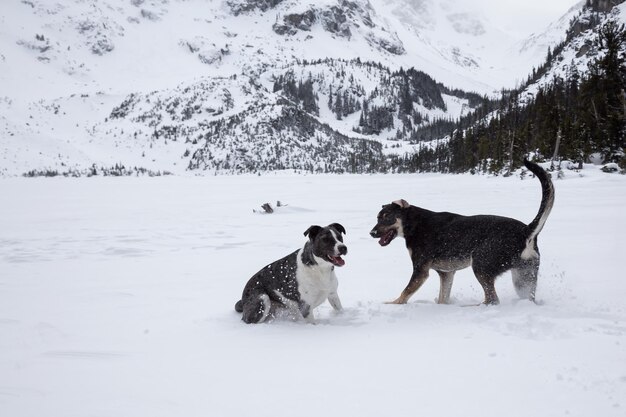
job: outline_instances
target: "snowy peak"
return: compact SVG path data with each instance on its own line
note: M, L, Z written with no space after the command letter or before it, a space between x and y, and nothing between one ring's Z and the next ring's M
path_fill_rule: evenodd
M536 56L545 56L548 49L553 47L557 44L565 39L566 33L570 27L573 19L580 14L586 1L582 0L573 6L556 21L551 23L545 30L531 35L526 39L518 43L516 49L523 54L530 53Z
M392 14L397 17L399 21L416 32L423 34L445 33L448 39L454 39L465 38L466 36L477 37L487 34L493 28L488 28L489 22L472 8L461 2L448 0L444 1L420 0L421 1L402 0L397 2L386 2L391 8Z
M430 74L448 86L487 93L515 84L515 79L526 75L545 55L545 50L527 49L522 52L512 47L517 40L499 29L487 19L462 1L355 0L289 1L265 0L187 1L133 0L125 2L106 0L71 0L61 3L52 3L42 0L8 1L1 14L0 37L0 81L8 86L4 95L36 98L62 96L68 92L149 90L173 86L182 81L205 75L225 76L300 59L312 60L328 58L357 59L378 62L393 69L413 67ZM12 87L21 93L13 95Z
M608 22L613 21L619 24L626 24L626 4L623 0L615 2L603 0L586 0L570 10L563 18L568 17L568 24L561 42L553 45L549 50L545 62L530 74L521 94L522 101L533 97L539 88L550 83L555 79L565 80L571 78L572 74L584 74L588 71L590 63L602 53L599 49L598 36L600 28Z
M283 2L285 0L226 0L224 3L235 16L237 16L243 13L247 13L255 11L259 11L264 12L275 7L277 5Z
M304 11L301 4L293 4L289 7L283 7L281 14L277 16L278 21L272 27L276 34L292 36L302 32L312 32L317 24L326 32L337 38L343 38L349 41L353 36L358 36L365 40L369 45L376 49L383 50L395 55L401 55L406 52L401 40L385 23L380 21L369 1L352 1L342 0L334 2L320 2L306 6ZM304 36L311 36L311 33Z
M0 129L5 139L0 148L3 174L19 174L33 169L80 170L95 164L106 167L118 164L179 172L189 169L228 170L235 172L285 168L335 172L402 169L398 156L412 151L420 130L441 119L448 124L480 105L481 95L513 84L518 73L526 76L533 61L523 54L507 55L513 39L461 0L322 0L317 2L289 0L128 0L71 0L54 4L43 0L9 1L0 13L0 83L2 87ZM341 151L324 162L320 155L333 149ZM306 155L319 156L306 164ZM369 156L357 162L360 151Z
M397 2L386 2L388 7L387 18L390 20L394 19L400 23L403 31L403 38L416 37L419 42L410 49L410 53L434 61L444 59L447 63L457 67L468 69L481 67L489 72L489 68L502 66L490 61L495 57L489 56L489 49L500 49L500 54L513 39L489 24L485 18L462 2L448 0L441 2L428 0L414 1L404 0Z

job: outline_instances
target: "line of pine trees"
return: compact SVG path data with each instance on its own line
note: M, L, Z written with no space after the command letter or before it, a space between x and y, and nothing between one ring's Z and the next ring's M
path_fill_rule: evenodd
M273 92L282 91L283 96L293 101L298 105L302 107L303 110L312 114L319 115L318 96L314 91L313 86L313 82L310 76L305 80L300 80L296 82L291 72L285 75L287 76L280 75L274 83Z

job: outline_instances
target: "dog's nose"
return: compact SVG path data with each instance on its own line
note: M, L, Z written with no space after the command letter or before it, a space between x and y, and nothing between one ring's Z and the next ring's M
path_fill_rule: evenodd
M370 236L375 238L379 237L378 234L378 230L376 229L372 229L370 232Z
M346 255L347 253L347 247L344 245L338 247L338 252L339 250L340 255Z

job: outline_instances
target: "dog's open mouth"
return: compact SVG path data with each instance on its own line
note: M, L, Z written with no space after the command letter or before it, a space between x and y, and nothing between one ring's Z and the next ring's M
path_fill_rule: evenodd
M380 238L379 243L382 246L387 246L397 235L397 231L394 229L390 229Z
M345 265L345 261L339 256L327 255L327 257L332 264L339 267Z

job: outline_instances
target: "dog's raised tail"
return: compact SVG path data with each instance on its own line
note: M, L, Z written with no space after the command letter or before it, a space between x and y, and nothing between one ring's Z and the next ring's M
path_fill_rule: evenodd
M523 258L528 259L534 256L537 256L534 247L534 240L541 231L553 207L555 194L554 187L549 174L544 169L538 165L525 159L524 164L540 181L542 189L542 198L539 210L536 216L528 226L529 235L526 242L526 247L522 255Z

